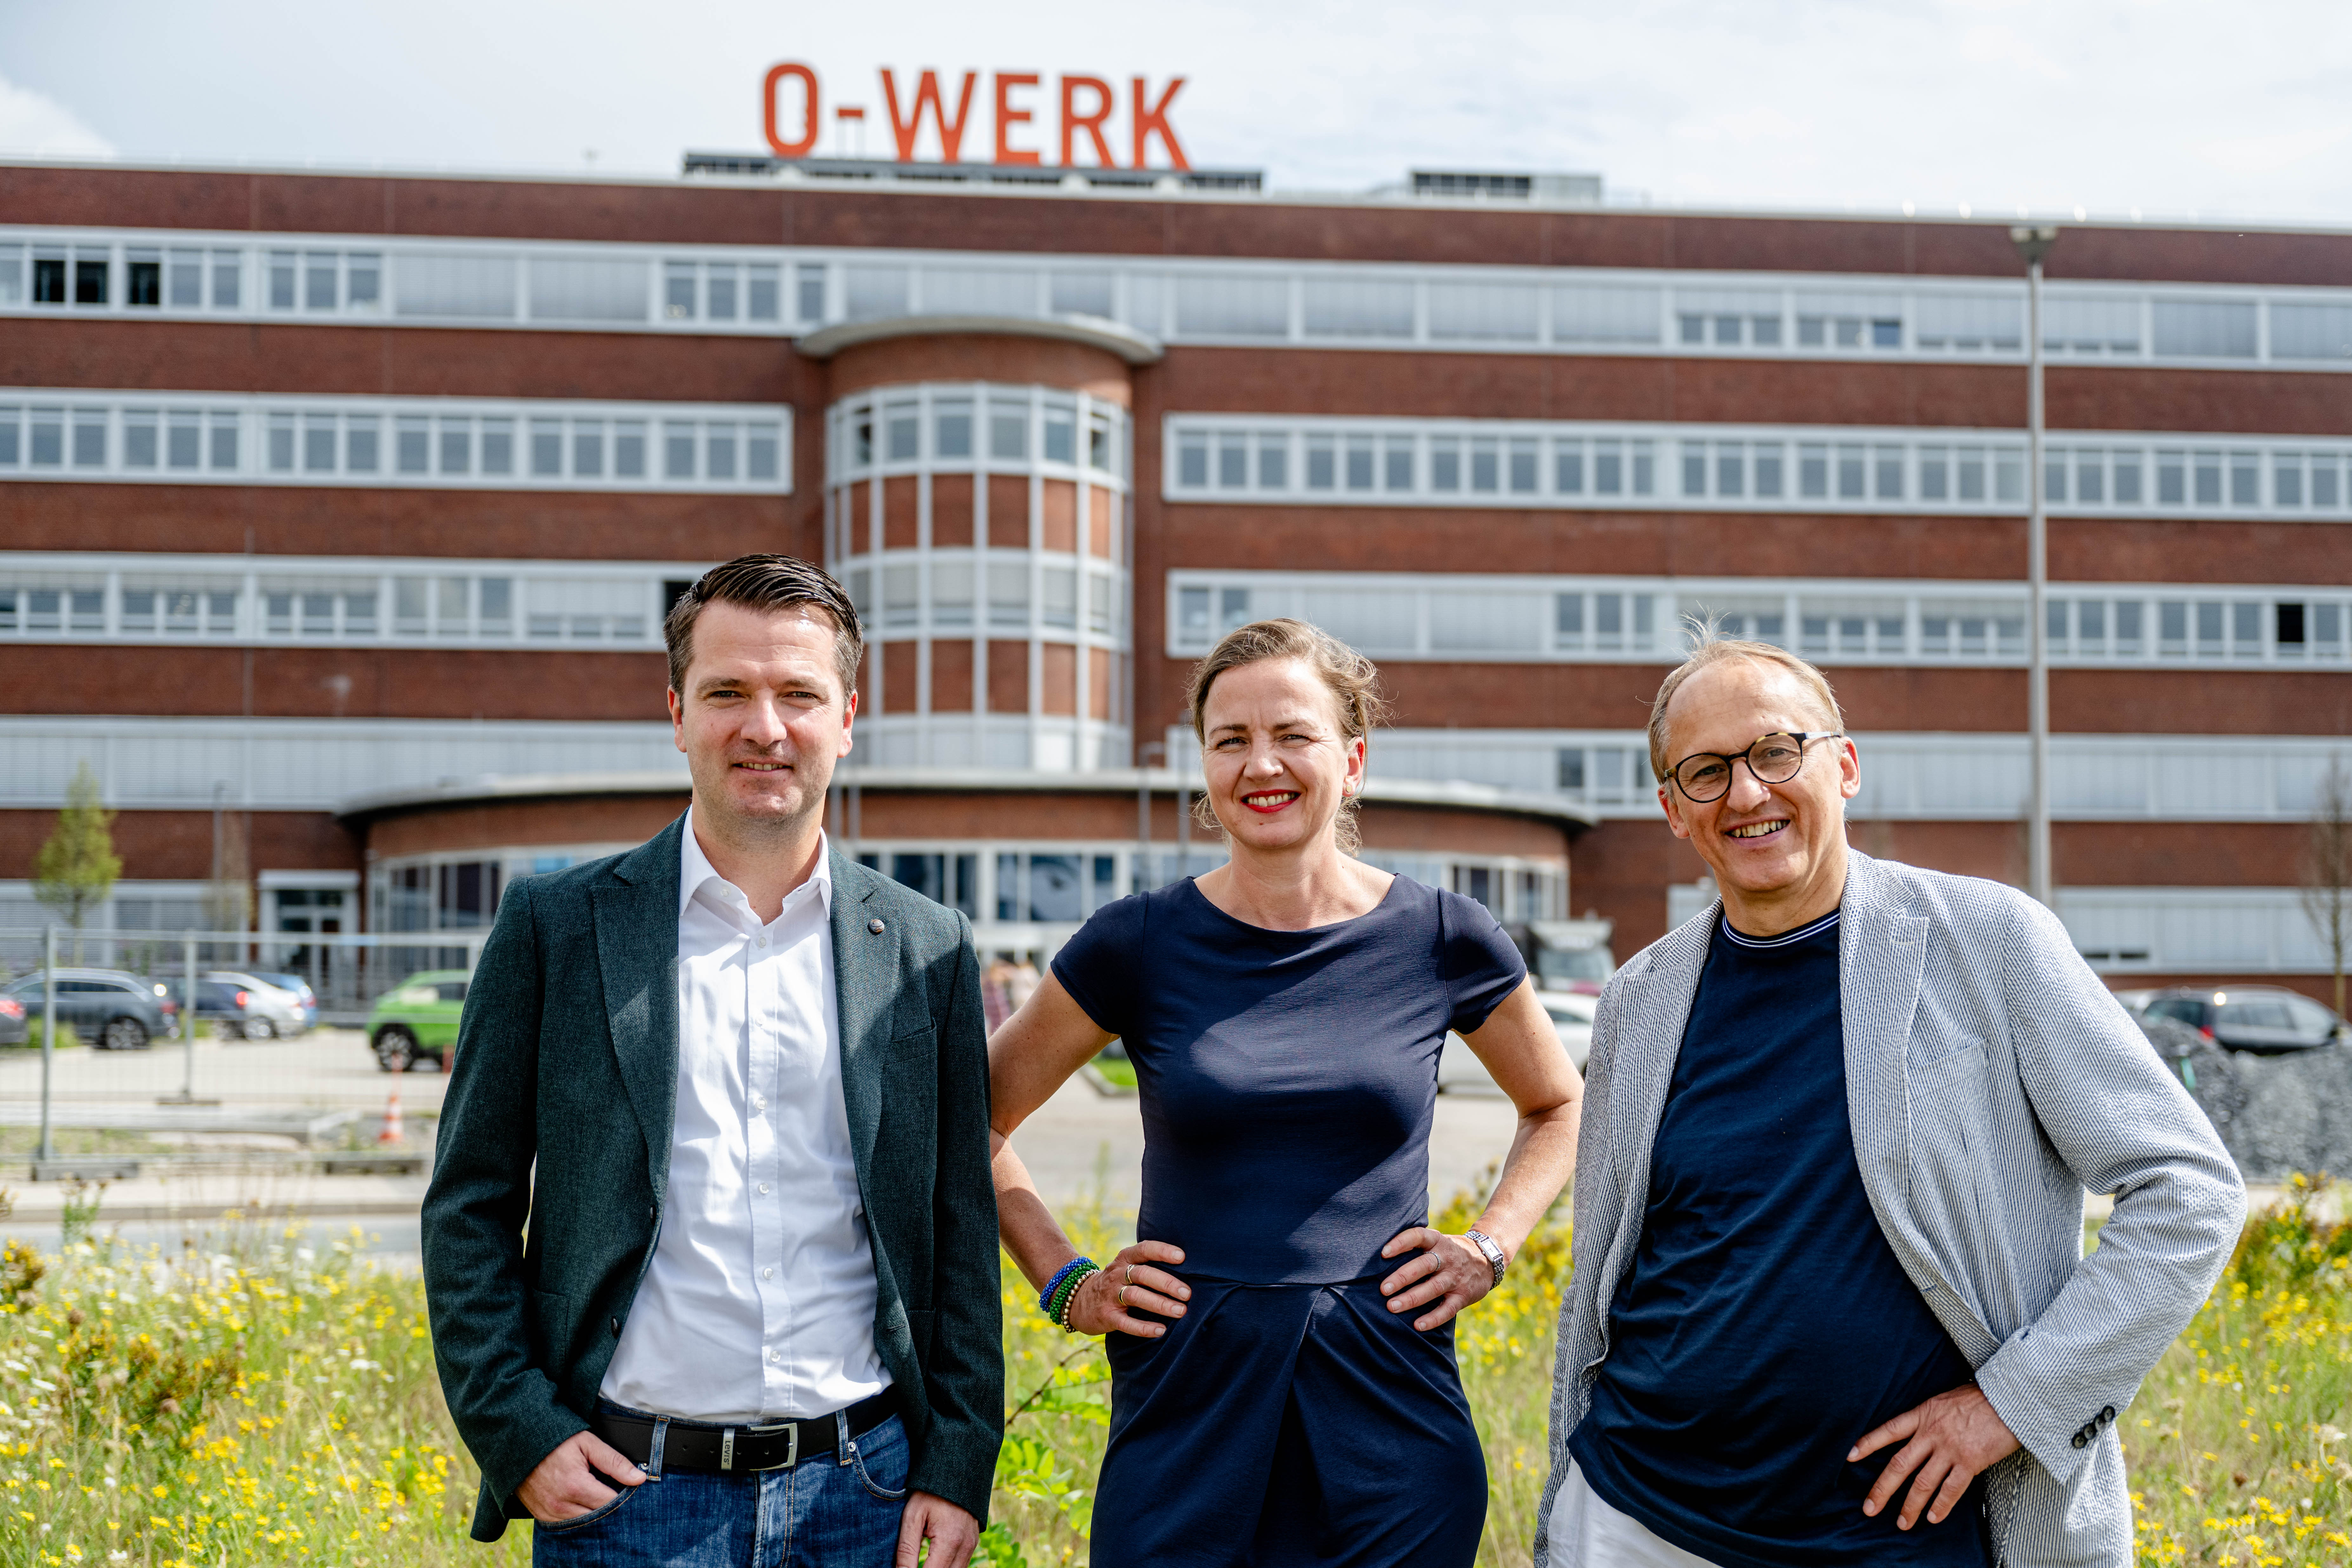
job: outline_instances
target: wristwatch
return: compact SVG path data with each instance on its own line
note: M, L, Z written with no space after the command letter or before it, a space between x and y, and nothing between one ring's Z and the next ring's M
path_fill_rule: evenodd
M1493 1283L1498 1285L1504 1277L1508 1260L1504 1251L1495 1240L1478 1229L1471 1228L1465 1232L1466 1237L1478 1249L1491 1266L1493 1272Z

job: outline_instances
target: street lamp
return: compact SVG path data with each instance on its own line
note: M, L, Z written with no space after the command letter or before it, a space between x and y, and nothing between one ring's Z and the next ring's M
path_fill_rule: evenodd
M2030 775L2028 868L2029 892L2039 901L2054 908L2049 799L2049 732L2046 600L2047 534L2043 457L2044 407L2042 316L2043 262L2059 236L2055 226L2017 226L2010 230L2011 240L2028 267L2029 294L2028 342L2029 364L2029 614L2028 617Z

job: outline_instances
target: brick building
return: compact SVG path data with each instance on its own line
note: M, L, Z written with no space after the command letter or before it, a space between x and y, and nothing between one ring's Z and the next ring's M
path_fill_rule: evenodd
M2001 224L1663 213L1517 200L721 175L669 182L367 176L39 164L0 167L0 924L27 924L30 859L79 763L98 771L127 867L113 924L189 926L234 882L263 930L478 930L508 879L638 841L683 805L683 770L662 716L658 621L670 595L708 563L755 549L819 557L853 586L873 637L856 755L833 806L835 835L1015 946L1046 944L1103 899L1213 859L1179 815L1184 671L1226 626L1275 613L1313 618L1380 660L1398 716L1373 747L1367 856L1530 921L1597 912L1630 953L1703 899L1701 863L1663 828L1643 767L1645 706L1693 615L1800 649L1831 671L1864 759L1856 841L1918 863L2021 881L2025 766L2025 286ZM2352 723L2352 234L2082 224L2059 239L2046 298L2054 843L2060 908L2085 953L2115 975L2311 978L2327 965L2295 894L2312 799Z

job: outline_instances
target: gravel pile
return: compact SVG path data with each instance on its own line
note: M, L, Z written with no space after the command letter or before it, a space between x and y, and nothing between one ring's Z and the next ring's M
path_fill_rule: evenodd
M2294 1173L2352 1174L2352 1052L2339 1045L2270 1057L2226 1050L2176 1020L2150 1019L2140 1024L2159 1053L2182 1079L2212 1122L2248 1182L2275 1183Z

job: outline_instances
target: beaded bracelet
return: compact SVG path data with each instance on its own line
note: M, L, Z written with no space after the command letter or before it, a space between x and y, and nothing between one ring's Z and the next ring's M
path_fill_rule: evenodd
M1093 1268L1097 1267L1090 1258L1081 1256L1073 1258L1061 1267L1040 1293L1038 1300L1039 1310L1051 1319L1055 1318L1054 1299L1073 1272L1084 1268Z
M1102 1270L1090 1259L1081 1258L1055 1292L1047 1314L1050 1321L1066 1331L1069 1329L1068 1314L1077 1290L1087 1279Z

